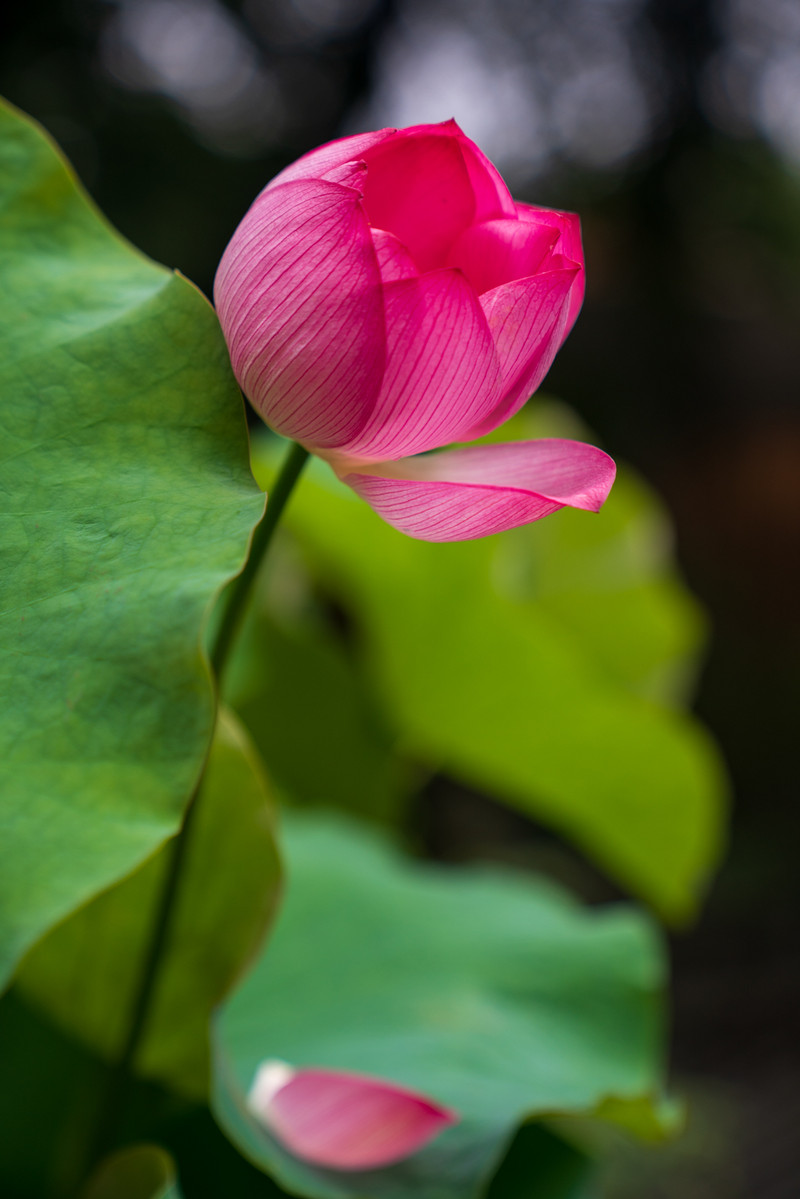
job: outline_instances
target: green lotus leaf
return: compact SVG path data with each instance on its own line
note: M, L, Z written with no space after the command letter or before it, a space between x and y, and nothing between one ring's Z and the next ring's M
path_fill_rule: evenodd
M384 720L407 756L431 770L441 770L565 834L612 876L672 921L685 921L696 909L721 850L726 784L719 753L704 727L686 711L682 698L696 666L704 623L672 564L668 520L647 488L623 469L602 513L561 512L529 527L479 541L441 545L415 541L389 528L321 464L312 464L288 510L287 523L305 554L311 577L345 612ZM512 431L520 436L575 432L554 412L548 420L516 422ZM254 470L263 481L272 480L276 455L269 439L254 444Z
M0 594L0 981L8 978L21 954L56 921L136 867L174 832L203 766L214 724L214 697L201 642L210 606L219 590L240 568L264 502L249 473L243 409L214 312L194 285L134 251L98 214L45 134L13 108L0 107L0 448Z
M222 1008L216 1026L214 1105L218 1119L236 1145L291 1193L325 1199L367 1196L376 1199L467 1199L482 1193L521 1121L527 1117L589 1112L605 1100L644 1101L661 1089L663 963L658 938L650 921L630 908L585 909L544 880L492 869L448 869L402 860L375 836L341 820L304 815L284 820L288 883L286 899L266 952ZM291 1156L248 1110L246 1097L259 1064L268 1058L389 1078L458 1111L461 1121L410 1158L386 1169L349 1173L316 1168Z
M211 1013L258 951L276 908L280 883L280 864L274 840L273 811L257 757L240 724L222 710L186 852L165 959L143 1041L135 1063L139 1072L168 1084L186 1096L203 1099L208 1094L208 1029ZM61 1026L107 1058L113 1058L123 1043L173 846L169 843L135 873L94 899L47 934L24 958L16 978L19 991Z
M335 807L383 824L397 822L405 808L413 778L407 764L394 751L392 731L383 723L363 678L343 646L320 621L304 619L304 613L292 611L285 620L276 619L260 596L243 628L225 679L225 698L246 725L270 771L270 779L290 804ZM282 585L288 573L279 557L266 576Z

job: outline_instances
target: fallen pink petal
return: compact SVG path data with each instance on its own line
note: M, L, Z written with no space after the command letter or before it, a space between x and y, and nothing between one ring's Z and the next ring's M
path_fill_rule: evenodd
M408 1157L458 1120L457 1114L425 1096L382 1079L325 1069L293 1067L271 1059L259 1067L248 1097L248 1106L261 1123L296 1156L319 1166L342 1171L362 1171L384 1167Z
M381 130L341 139L308 153L269 182L242 221L223 255L215 282L215 299L237 380L267 424L327 461L384 519L411 536L431 540L469 539L537 520L567 505L597 510L614 478L604 454L563 441L558 467L569 483L553 496L536 482L544 459L533 443L518 443L513 473L526 481L518 488L504 471L464 480L438 474L445 466L423 467L409 457L488 435L517 412L540 385L578 315L584 296L584 270L579 218L574 214L514 202L499 172L451 119L440 124Z

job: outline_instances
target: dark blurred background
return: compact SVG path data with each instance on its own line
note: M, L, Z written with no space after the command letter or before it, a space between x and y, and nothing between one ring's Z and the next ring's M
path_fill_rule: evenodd
M240 216L272 173L317 143L360 129L455 118L499 165L517 198L581 211L584 223L589 289L582 317L548 378L547 390L572 403L613 455L631 461L658 487L673 515L682 570L712 615L712 640L696 703L726 753L736 791L730 851L698 925L674 938L674 1074L694 1102L687 1136L655 1158L620 1160L607 1186L619 1199L795 1199L800 1193L800 812L795 730L798 712L800 538L800 4L796 0L210 0L47 0L7 7L0 42L0 91L48 127L111 222L151 256L180 269L209 293L216 263ZM436 794L428 834L442 852L477 853L487 821L502 835L502 819L468 807L482 801Z

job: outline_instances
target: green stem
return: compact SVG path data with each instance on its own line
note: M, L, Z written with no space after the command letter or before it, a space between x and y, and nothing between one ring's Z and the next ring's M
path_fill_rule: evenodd
M244 613L254 580L270 544L276 527L295 484L309 456L309 451L297 443L292 443L271 493L265 514L254 532L251 551L242 573L234 579L228 591L227 600L211 653L211 663L219 686L231 648Z
M175 839L133 1005L128 1033L119 1055L108 1075L103 1105L92 1149L92 1163L113 1147L126 1106L131 1082L132 1066L145 1032L160 972L202 786L202 775L187 805L182 826ZM223 675L256 578L286 504L310 453L298 444L292 443L269 498L265 514L255 531L247 562L243 570L230 584L210 656L219 695Z

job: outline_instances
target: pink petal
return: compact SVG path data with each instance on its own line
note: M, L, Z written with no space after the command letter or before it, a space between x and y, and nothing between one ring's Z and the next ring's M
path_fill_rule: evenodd
M535 276L502 285L482 295L480 299L494 342L502 373L501 398L490 413L462 436L461 440L471 440L492 431L518 411L541 383L566 335L572 291L579 269L571 263ZM550 257L550 265L559 260Z
M382 281L388 283L418 276L417 268L404 245L392 234L381 229L373 228L371 231Z
M386 365L383 383L373 411L358 435L338 448L342 458L378 461L442 446L462 438L463 433L496 407L500 394L500 374L492 338L476 295L460 272L446 269L384 286L386 317Z
M383 374L385 345L383 303L379 273L369 228L356 191L333 183L307 180L290 183L262 192L239 225L220 262L213 291L235 374L246 395L269 424L286 436L314 447L329 447L349 438L361 427L379 391Z
M528 223L513 218L489 221L469 227L450 250L448 265L460 268L480 295L504 283L535 275L559 238L559 231L549 225Z
M353 188L361 194L363 190L363 185L367 170L367 166L363 159L350 160L326 171L324 180Z
M581 268L571 295L565 337L573 326L583 303L585 288L584 258L580 223L580 219L577 214L555 210L535 207L518 202L516 209L520 221L549 225L561 234L555 249L567 259L577 264Z
M615 476L615 463L601 450L582 443L560 439L486 445L380 464L345 474L342 478L390 524L410 536L429 541L465 540L484 536L537 520L567 506L598 512L608 494Z
M455 121L444 122L456 132L476 199L475 223L505 216L514 218L516 214L516 206L500 173L482 151L460 129Z
M476 210L476 200L459 140L450 129L439 126L417 126L399 132L371 148L363 155L368 167L364 190L364 202L371 226L390 231L406 246L420 271L428 271L444 265L451 245L473 220Z
M345 164L363 159L365 152L395 134L396 130L388 128L377 131L360 134L335 140L312 150L291 164L278 174L268 185L270 189L287 182L304 179L328 179L331 173Z
M322 1069L293 1069L281 1063L267 1062L260 1068L249 1097L249 1106L277 1138L298 1157L327 1168L354 1171L379 1168L403 1159L416 1151L447 1127L458 1121L455 1114L422 1095L381 1079Z

